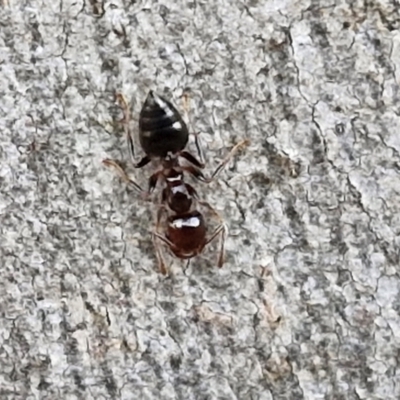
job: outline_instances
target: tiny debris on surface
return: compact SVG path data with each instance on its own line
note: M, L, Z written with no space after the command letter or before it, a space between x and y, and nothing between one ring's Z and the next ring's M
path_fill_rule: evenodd
M0 1L0 235L0 399L8 399L283 399L400 399L398 356L400 341L399 290L400 202L399 15L394 2L335 2L261 1L189 2L182 6L179 2L37 1ZM114 93L123 93L131 104L132 130L136 130L140 109L148 90L154 90L171 100L181 112L183 93L191 93L190 128L201 134L209 171L238 141L248 138L252 142L211 185L197 183L198 193L222 214L229 229L226 264L218 270L213 246L187 264L171 256L171 273L168 279L159 274L151 240L155 205L140 198L100 163L104 158L120 159L141 185L146 185L152 166L136 172L130 165Z

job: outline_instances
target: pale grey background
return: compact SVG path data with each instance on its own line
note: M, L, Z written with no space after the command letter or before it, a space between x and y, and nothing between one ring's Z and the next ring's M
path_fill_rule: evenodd
M239 1L235 0L179 2L173 1L33 1L2 0L0 15L0 297L0 399L8 399L388 399L399 398L400 311L399 246L400 218L400 107L399 99L400 39L399 1ZM234 143L247 136L252 143L211 186L197 185L199 192L223 214L230 229L227 264L218 271L215 252L209 250L184 270L185 263L171 258L171 278L165 279L158 273L149 233L153 210L100 163L106 157L129 160L114 98L115 90L126 94L136 118L149 88L169 97L182 111L181 92L190 88L192 99L191 117L206 146L210 170ZM132 171L143 185L152 171L147 167L142 174Z

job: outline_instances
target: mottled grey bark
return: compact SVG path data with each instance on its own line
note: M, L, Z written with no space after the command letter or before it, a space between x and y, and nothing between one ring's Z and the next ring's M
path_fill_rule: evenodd
M42 1L2 0L0 11L0 399L308 399L400 399L399 371L400 323L399 237L400 229L400 120L399 83L400 58L399 5L394 1L197 1ZM129 161L114 97L116 90L127 96L135 119L149 88L169 98L182 110L181 94L189 88L192 100L191 118L206 147L209 171L237 141L249 137L251 144L212 185L197 184L200 195L222 213L230 230L225 268L217 270L215 249L210 249L187 265L169 256L171 275L167 280L158 273L150 235L154 210L100 163L106 157ZM145 186L151 167L140 171L129 171Z

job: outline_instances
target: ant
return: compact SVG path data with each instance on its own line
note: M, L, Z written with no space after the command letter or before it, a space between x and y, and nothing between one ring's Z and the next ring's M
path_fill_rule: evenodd
M144 198L148 198L161 180L164 184L161 196L161 203L157 213L155 230L151 234L159 266L160 272L166 276L167 272L163 255L162 245L166 245L177 258L184 259L189 259L201 253L207 244L213 241L217 236L221 236L218 263L218 267L222 267L224 260L224 249L226 233L226 228L222 219L216 211L206 202L200 200L195 189L189 184L184 181L184 173L187 172L199 180L206 183L212 182L238 150L248 144L248 140L244 140L235 145L225 158L223 159L209 178L204 175L202 171L205 167L203 154L197 133L194 133L195 144L200 160L185 150L189 137L189 132L186 124L176 108L168 101L154 92L150 91L142 107L139 118L139 140L145 155L136 163L133 139L129 126L130 118L129 107L125 99L121 94L117 94L117 99L123 111L123 123L131 160L135 168L141 168L152 162L159 168L149 177L148 190L144 191L141 186L131 179L116 161L109 159L102 161L105 165L114 168L124 181L130 186L141 193ZM196 203L209 209L219 222L215 230L209 236L207 232L205 218L195 207Z

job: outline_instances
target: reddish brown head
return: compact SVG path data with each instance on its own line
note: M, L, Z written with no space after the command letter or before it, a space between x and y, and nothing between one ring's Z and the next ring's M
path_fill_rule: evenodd
M199 211L192 211L192 212L177 216L168 217L167 239L175 246L170 249L177 257L184 259L190 258L200 253L206 244L206 229L203 216Z

